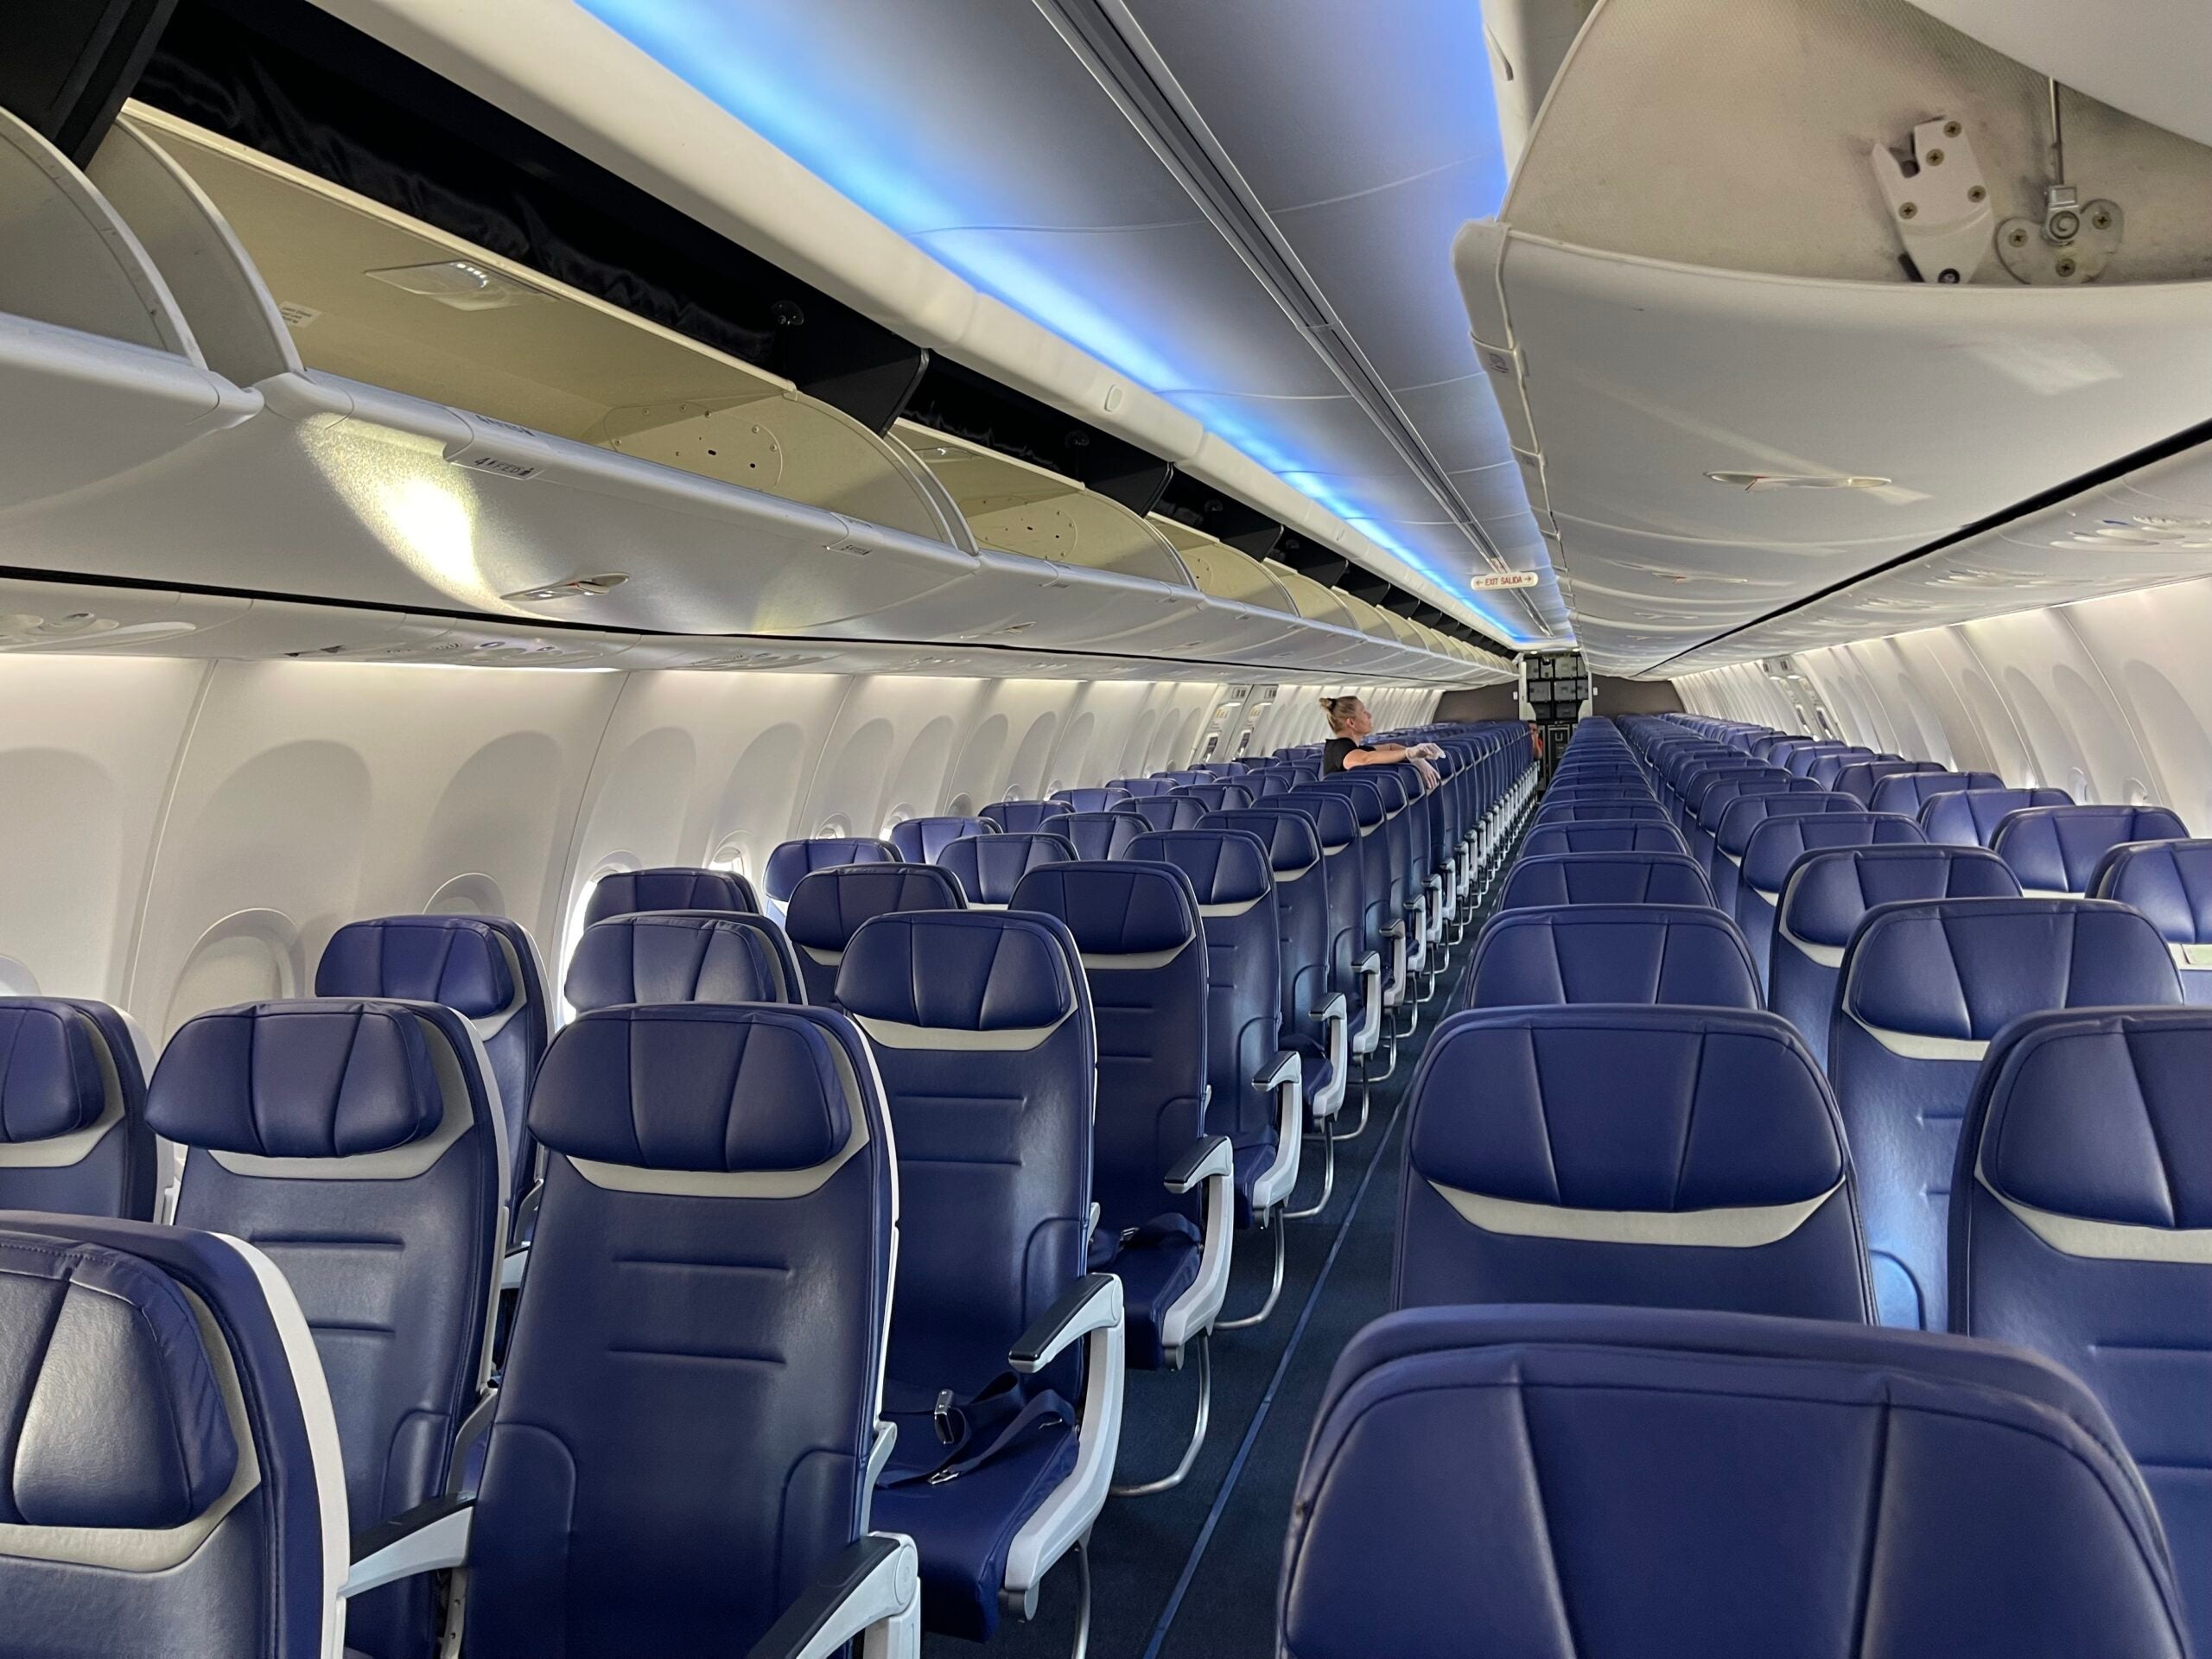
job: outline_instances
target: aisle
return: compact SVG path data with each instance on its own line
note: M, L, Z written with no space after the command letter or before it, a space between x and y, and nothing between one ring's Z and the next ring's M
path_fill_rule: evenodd
M1337 1191L1323 1214L1290 1224L1285 1287L1267 1324L1215 1339L1213 1419L1207 1442L1188 1480L1173 1493L1109 1503L1092 1537L1093 1659L1273 1659L1275 1585L1297 1469L1325 1380L1344 1343L1386 1307L1402 1159L1402 1103L1438 1013L1449 1005L1475 937L1471 925L1439 995L1422 1008L1421 1029L1403 1043L1393 1077L1374 1088L1369 1128L1357 1139L1340 1144ZM1195 1370L1169 1376L1135 1375L1129 1388L1122 1465L1123 1478L1141 1478L1170 1465L1181 1449L1195 1395ZM1052 1574L1039 1619L1026 1626L1008 1620L988 1649L940 1637L925 1641L928 1659L1007 1656L1008 1659L1063 1659L1071 1651L1077 1593L1071 1561ZM1228 1309L1234 1315L1255 1306L1265 1290L1268 1240L1243 1235ZM1308 1171L1300 1197L1309 1203L1319 1172Z

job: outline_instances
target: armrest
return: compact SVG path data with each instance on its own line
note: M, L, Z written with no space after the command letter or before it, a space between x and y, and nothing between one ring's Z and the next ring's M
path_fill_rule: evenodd
M1167 1192L1179 1196L1188 1193L1207 1179L1234 1176L1233 1145L1227 1136L1211 1135L1202 1137L1163 1179Z
M454 1432L448 1484L448 1495L473 1498L475 1493L467 1478L474 1447L488 1433L495 1415L499 1399L499 1389L486 1388L476 1404L463 1418Z
M1382 971L1382 960L1379 952L1370 951L1361 956L1356 965L1357 971L1366 976L1378 976Z
M1298 1080L1302 1077L1302 1067L1299 1057L1293 1050L1278 1051L1274 1060L1254 1078L1254 1086L1264 1091L1273 1091L1281 1087L1285 1083Z
M502 1259L499 1288L503 1292L519 1290L525 1272L531 1250L530 1244L522 1244L508 1251Z
M426 1573L467 1566L474 1498L448 1495L421 1503L387 1522L353 1535L350 1571L340 1594L347 1599L380 1586Z
M1341 991L1330 994L1321 1005L1312 1011L1313 1018L1325 1024L1348 1020L1348 998Z
M912 1643L885 1644L889 1651L918 1652L918 1554L912 1541L902 1535L872 1532L851 1544L818 1572L802 1595L750 1649L747 1659L831 1659L874 1627L895 1622L912 1624Z
M1400 939L1405 936L1405 924L1402 920L1389 924L1382 929L1382 936L1387 939Z
M1059 1300L1020 1338L1008 1351L1009 1368L1018 1374L1030 1375L1044 1368L1084 1335L1118 1322L1122 1313L1119 1280L1109 1274L1089 1274Z

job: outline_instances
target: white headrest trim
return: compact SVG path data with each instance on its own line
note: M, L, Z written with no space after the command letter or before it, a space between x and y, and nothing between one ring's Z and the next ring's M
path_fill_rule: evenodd
M854 1014L852 1018L870 1040L889 1049L906 1051L1025 1052L1041 1046L1072 1014L1072 1010L1046 1027L974 1030L933 1027Z
M1872 1026L1853 1012L1851 1016L1854 1022L1891 1052L1912 1059L1979 1063L1987 1050L1988 1041L1904 1032Z
M1847 948L1804 940L1784 925L1779 929L1782 937L1792 946L1815 963L1825 967L1836 968L1841 966Z
M1082 953L1080 959L1084 969L1108 971L1133 971L1154 969L1168 965L1190 947L1191 941L1187 940L1174 946L1156 951L1125 953Z
M1756 1248L1773 1244L1792 1235L1843 1189L1842 1180L1812 1198L1789 1204L1662 1212L1591 1210L1514 1200L1465 1192L1430 1180L1430 1186L1466 1221L1484 1231L1506 1236L1606 1243L1717 1248Z
M1975 1179L2023 1226L2054 1249L2075 1258L2191 1265L2212 1265L2212 1229L2173 1229L2095 1220L2050 1212L2023 1204L1994 1188L1978 1166Z
M1200 904L1198 908L1201 918L1229 917L1240 916L1248 912L1268 895L1265 891L1245 900L1213 904Z

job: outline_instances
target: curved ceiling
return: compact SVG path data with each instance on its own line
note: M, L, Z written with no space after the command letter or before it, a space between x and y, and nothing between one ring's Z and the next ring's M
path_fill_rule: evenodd
M925 7L860 0L579 0L585 9L957 274L1154 391L1450 593L1513 645L1567 639L1573 632L1486 377L1475 359L1446 253L1459 225L1497 212L1506 181L1479 10L1465 0L934 0ZM1539 572L1535 588L1474 592L1470 578L1508 569Z

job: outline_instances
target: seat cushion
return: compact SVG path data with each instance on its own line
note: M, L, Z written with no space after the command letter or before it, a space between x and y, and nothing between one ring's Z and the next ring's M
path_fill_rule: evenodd
M1165 1352L1159 1337L1160 1324L1167 1309L1198 1281L1202 1250L1194 1227L1188 1230L1141 1230L1127 1245L1110 1238L1101 1238L1105 1261L1096 1260L1100 1251L1094 1248L1093 1270L1112 1273L1122 1281L1124 1300L1128 1363L1135 1367L1157 1370L1165 1364Z

